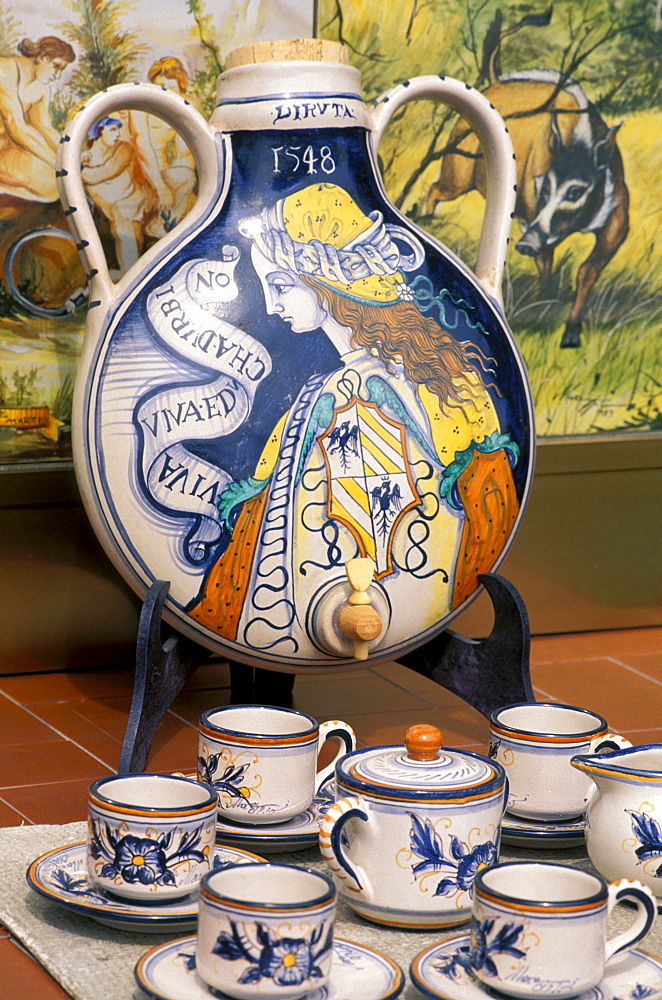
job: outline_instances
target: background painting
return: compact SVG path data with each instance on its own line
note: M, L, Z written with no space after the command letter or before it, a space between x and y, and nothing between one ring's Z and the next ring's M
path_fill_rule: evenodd
M110 85L139 79L184 91L206 118L213 110L216 79L230 50L253 41L313 35L313 0L101 0L0 0L0 468L70 459L70 421L74 380L85 326L86 281L57 196L54 164L59 137L68 116L82 100ZM147 248L180 220L195 200L196 179L190 154L174 132L153 117L123 112L93 129L83 159L83 175L112 276L118 276Z
M583 125L600 120L602 132L582 164L576 156L560 170L569 137L562 133L551 157L558 169L551 183L562 203L551 225L556 228L552 271L540 281L536 259L516 248L527 228L521 218L514 223L505 290L506 313L524 356L532 382L539 436L548 437L662 431L662 209L660 199L662 180L661 74L662 4L657 0L560 0L523 3L504 0L411 0L399 5L369 0L318 0L318 35L346 43L352 63L361 70L366 97L371 100L408 77L435 73L459 78L483 91L509 74L543 70L560 81L551 101L575 80L591 102L578 121ZM395 115L379 150L386 186L393 203L471 264L474 259L484 202L478 190L459 190L456 199L433 203L444 156L454 151L473 165L471 144L453 131L458 119L444 107L418 103ZM597 278L588 293L580 329L566 336L578 280L591 282L597 231L611 259L597 261ZM538 125L550 94L535 103L513 104L505 115L512 134ZM537 195L548 180L534 168L535 155L550 151L554 138L533 136L524 163L531 198ZM580 230L564 236L575 207L586 207ZM561 134L567 119L561 110L556 119ZM619 192L620 211L609 210ZM619 189L618 159L624 166ZM550 219L537 220L549 229Z

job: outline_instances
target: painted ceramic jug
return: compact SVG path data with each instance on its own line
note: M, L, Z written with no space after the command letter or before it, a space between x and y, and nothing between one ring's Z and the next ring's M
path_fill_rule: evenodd
M319 848L332 873L339 893L358 914L380 924L417 929L454 926L469 919L474 878L479 870L498 863L501 821L508 797L508 782L502 765L474 752L442 747L442 735L436 727L424 724L411 727L405 735L405 746L368 747L350 752L336 764L336 801L320 820Z
M89 318L75 395L74 456L79 484L92 524L119 571L141 597L157 579L170 582L164 619L200 644L235 659L280 670L351 666L357 649L374 660L395 657L433 637L479 590L478 575L499 566L520 519L532 475L533 417L525 369L503 318L500 287L514 197L515 172L511 145L503 121L480 94L454 80L425 76L398 86L367 108L361 96L360 77L338 44L310 41L250 46L231 54L219 82L217 107L208 125L185 98L150 84L120 85L93 97L74 116L61 140L58 174L62 199L89 276ZM126 108L158 115L180 133L195 157L199 178L197 202L189 214L113 284L86 199L79 163L86 140ZM388 203L376 164L380 138L393 113L414 97L444 101L472 122L485 148L487 196L476 274ZM342 630L337 619L347 606L370 606L373 624ZM348 583L344 566L353 559L370 559L368 580Z
M598 871L609 881L623 878L639 880L649 887L658 899L658 909L662 911L662 743L635 746L606 753L579 755L572 758L572 765L592 779L586 813L586 845L589 856Z

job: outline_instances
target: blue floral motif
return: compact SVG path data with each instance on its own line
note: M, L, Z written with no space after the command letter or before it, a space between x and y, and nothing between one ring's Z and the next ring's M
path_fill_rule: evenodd
M97 819L91 819L92 835L90 839L90 852L95 860L104 859L105 863L100 872L100 877L111 879L118 877L130 884L139 883L145 885L177 885L175 874L171 869L185 861L208 862L208 854L197 849L203 830L199 828L186 832L181 831L177 847L171 847L176 830L159 835L157 839L139 837L129 834L119 838L116 833L107 823L102 825Z
M498 970L493 960L492 955L505 954L517 958L525 958L526 952L516 946L524 931L524 925L511 923L500 924L496 932L490 939L495 923L495 919L487 919L480 922L475 922L472 929L470 959L472 969L483 970L489 975L498 976Z
M659 986L646 986L642 984L638 984L632 989L631 989L624 1000L645 1000L650 997L659 996ZM614 997L613 1000L622 1000L618 997Z
M333 926L328 926L324 940L318 950L314 950L324 936L325 924L318 926L308 940L301 938L277 938L271 930L260 923L255 923L257 947L252 944L245 929L234 921L230 923L232 934L223 931L218 937L212 953L232 962L243 957L250 964L238 979L238 983L257 983L263 978L270 978L277 986L298 986L307 979L319 978L324 974L318 964L321 957L331 949L333 944Z
M640 845L635 852L641 862L656 858L662 859L662 831L658 822L649 815L631 810L625 810L631 815L633 833ZM657 877L662 877L662 862L653 873Z
M177 957L183 959L185 967L188 972L194 972L196 968L196 957L195 952L191 953L178 953Z
M423 820L414 814L409 813L412 823L410 834L410 847L414 855L423 859L411 867L415 878L430 871L451 870L453 874L440 880L435 891L435 895L454 895L461 891L471 892L476 874L480 870L494 865L498 858L496 846L491 840L471 848L454 835L450 837L450 858L445 857L441 839L429 819Z
M231 764L227 766L220 778L213 779L219 764L220 754L213 754L206 758L202 756L198 756L198 775L200 780L214 787L217 791L221 791L236 799L242 798L249 799L249 790L239 784L249 766L248 763L237 766Z
M52 872L51 879L60 889L75 895L96 895L96 891L91 887L86 878L82 875L73 875L62 868L57 868Z

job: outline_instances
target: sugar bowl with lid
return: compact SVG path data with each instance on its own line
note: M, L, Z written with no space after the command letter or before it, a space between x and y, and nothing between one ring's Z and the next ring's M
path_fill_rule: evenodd
M349 753L336 764L337 800L320 821L320 849L330 869L339 892L356 912L373 922L395 927L429 929L458 925L470 918L471 891L476 872L498 862L501 820L507 800L508 784L502 765L474 752L442 747L442 733L433 726L421 725L408 729L404 746L367 747Z

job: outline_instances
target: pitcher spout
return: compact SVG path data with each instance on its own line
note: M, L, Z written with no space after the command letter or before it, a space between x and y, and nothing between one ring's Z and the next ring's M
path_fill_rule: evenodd
M631 782L658 782L662 787L662 743L630 747L605 753L576 755L571 760L572 766L594 778L602 777Z

